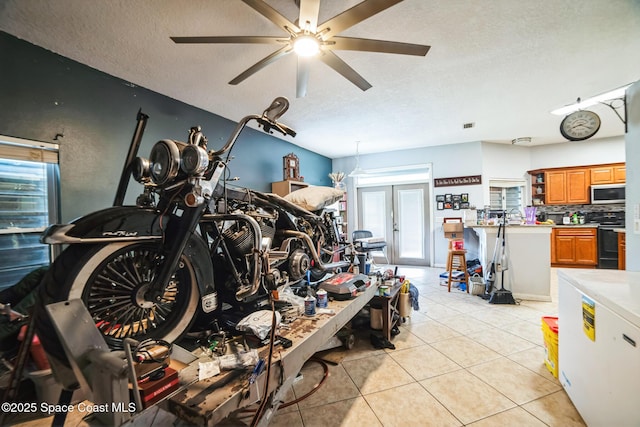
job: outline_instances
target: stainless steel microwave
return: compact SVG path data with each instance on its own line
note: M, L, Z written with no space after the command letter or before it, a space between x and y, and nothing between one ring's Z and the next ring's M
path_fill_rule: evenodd
M591 185L591 204L602 204L625 203L625 184L607 184L603 185Z

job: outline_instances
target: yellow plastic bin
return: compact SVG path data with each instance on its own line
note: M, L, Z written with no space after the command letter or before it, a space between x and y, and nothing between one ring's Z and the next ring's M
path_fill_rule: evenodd
M545 360L545 364L554 377L558 379L558 318L556 317L544 316L546 317L542 317L542 329L544 340Z

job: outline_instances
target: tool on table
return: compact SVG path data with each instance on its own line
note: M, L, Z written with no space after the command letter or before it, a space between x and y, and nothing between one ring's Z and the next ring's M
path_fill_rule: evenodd
M265 360L262 358L260 358L249 377L248 383L246 386L246 390L244 394L243 399L245 399L249 397L251 391L250 389L264 369L265 367Z

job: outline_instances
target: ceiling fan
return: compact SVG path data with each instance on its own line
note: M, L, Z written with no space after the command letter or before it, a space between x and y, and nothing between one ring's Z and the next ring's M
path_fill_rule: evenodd
M424 56L429 52L430 46L397 42L337 36L341 32L404 0L366 0L319 25L318 20L320 0L295 0L299 5L300 11L297 23L292 22L262 0L241 0L288 33L288 37L252 36L200 36L170 37L175 43L182 44L230 43L245 44L271 44L282 45L282 47L250 67L228 83L232 85L237 85L266 66L293 52L298 54L296 97L302 97L306 95L311 59L315 56L327 65L364 91L373 86L345 62L334 54L334 50L362 51Z

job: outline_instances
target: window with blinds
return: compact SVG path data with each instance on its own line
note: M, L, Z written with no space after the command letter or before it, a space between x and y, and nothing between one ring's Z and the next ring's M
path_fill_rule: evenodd
M40 266L47 266L51 261L51 248L47 245L40 243L40 235L49 224L57 222L59 169L58 168L58 145L29 141L0 135L0 289L7 288L15 284L23 277Z
M490 210L504 210L508 212L514 210L524 212L524 183L509 181L503 182L490 182Z

